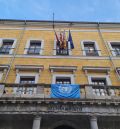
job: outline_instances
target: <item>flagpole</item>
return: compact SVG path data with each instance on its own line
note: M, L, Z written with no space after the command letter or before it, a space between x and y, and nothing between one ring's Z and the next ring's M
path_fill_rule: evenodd
M55 26L54 23L54 12L53 14L53 31Z

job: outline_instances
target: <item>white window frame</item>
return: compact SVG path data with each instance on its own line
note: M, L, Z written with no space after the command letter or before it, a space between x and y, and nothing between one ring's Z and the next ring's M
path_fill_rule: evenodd
M44 41L43 39L28 39L25 47L24 54L27 54L28 50L28 49L30 46L30 42L33 41L40 41L41 43L41 48L39 54L42 55L43 53Z
M70 42L68 42L68 55L72 55L72 50L71 49ZM54 40L54 46L53 55L57 55L56 53L56 49L57 45L56 47L56 41L58 40Z
M0 74L0 82L2 79L3 73L1 71Z
M13 38L0 38L0 48L1 48L3 44L3 40L13 40L13 44L10 51L9 50L9 54L13 54L15 48L17 43L17 39Z
M39 79L39 73L17 73L17 74L16 78L15 83L19 84L20 82L20 77L24 77L23 76L27 78L28 77L33 77L34 75L35 79L35 84L37 84Z
M53 74L52 80L52 84L56 84L56 78L59 77L69 77L71 80L71 84L75 84L74 77L74 75L72 74Z
M120 41L108 41L108 45L113 56L116 56L116 52L115 54L114 50L112 46L112 44L113 42L116 46L116 44L120 45Z
M100 76L96 75L88 75L88 83L90 84L94 84L92 82L92 78L101 79L105 78L106 80L107 85L112 85L109 75L98 75Z
M84 43L89 42L90 42L94 43L95 49L96 50L98 50L98 56L101 56L101 52L99 48L99 46L97 42L92 40L82 40L81 42L82 52L83 50L83 55L86 56L85 48L84 47Z

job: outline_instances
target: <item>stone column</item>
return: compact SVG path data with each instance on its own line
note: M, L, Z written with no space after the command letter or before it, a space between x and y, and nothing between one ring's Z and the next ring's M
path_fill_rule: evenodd
M35 117L33 121L33 125L32 129L40 129L41 119L41 117L39 116L35 116Z
M91 116L90 119L90 123L91 129L98 129L97 118L96 116Z

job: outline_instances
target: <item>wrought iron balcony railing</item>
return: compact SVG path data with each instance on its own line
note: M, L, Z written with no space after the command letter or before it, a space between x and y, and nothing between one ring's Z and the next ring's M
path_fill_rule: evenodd
M112 51L113 54L114 52L114 56L120 56L120 49L116 50L118 49L114 50L110 50Z
M26 51L27 49L27 54L32 55L39 55L41 50L44 50L41 48L25 48Z
M15 49L13 48L0 48L0 54L9 54L12 49Z
M17 84L0 84L0 97L29 97L33 98L31 97L44 98L51 98L51 85L49 84L23 84L25 85ZM80 85L80 99L116 99L116 98L120 99L120 86L109 86L93 85Z
M58 48L60 49L56 49L56 55L64 55L62 56L66 55L69 55L69 49L62 49Z
M99 56L99 53L97 53L101 50L82 50L85 51L86 56Z

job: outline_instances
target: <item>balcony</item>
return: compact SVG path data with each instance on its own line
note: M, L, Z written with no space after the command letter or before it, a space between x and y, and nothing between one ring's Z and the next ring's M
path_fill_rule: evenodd
M58 48L60 49L56 49L56 55L61 55L66 56L64 55L69 55L69 49L62 49Z
M50 84L23 84L25 85L21 84L0 84L0 97L2 98L6 97L9 98L13 97L11 98L40 98L44 99L44 98L48 99L51 98L50 94L51 96ZM79 101L80 100L95 99L93 100L98 99L106 99L104 100L108 99L111 100L116 99L120 99L120 86L106 86L100 85L102 86L94 85L80 85L80 99L75 99Z

